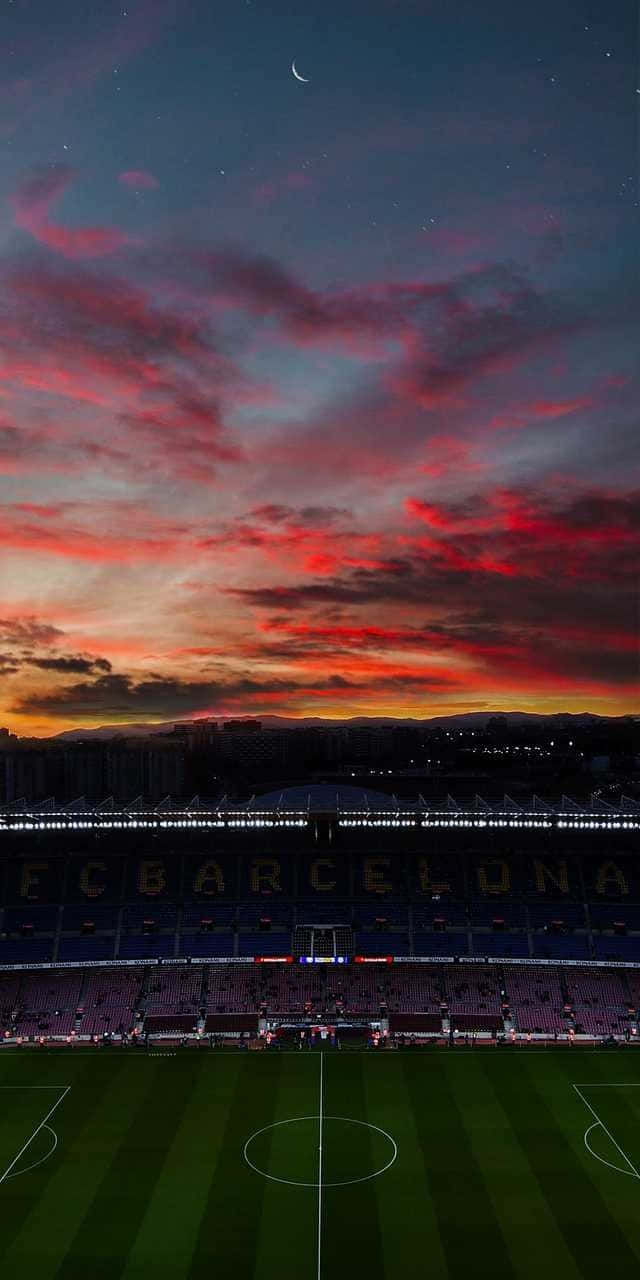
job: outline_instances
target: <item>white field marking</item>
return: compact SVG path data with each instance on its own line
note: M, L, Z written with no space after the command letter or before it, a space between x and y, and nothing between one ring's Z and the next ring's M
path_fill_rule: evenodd
M317 1280L321 1279L322 1200L322 1173L323 1151L322 1143L323 1135L323 1069L324 1053L321 1048L320 1055L319 1113L319 1137L318 1160L318 1210L317 1233Z
M626 1176L637 1177L630 1169L614 1165L601 1156L593 1149L588 1140L590 1134L593 1130L601 1127L599 1122L595 1122L586 1129L584 1136L584 1145L593 1157L613 1170Z
M16 1164L40 1131L47 1125L49 1120L70 1090L71 1086L65 1086L59 1097L33 1132L11 1163L0 1177L0 1185L9 1177ZM58 1088L58 1086L39 1086L43 1088ZM5 1086L9 1088L18 1088L22 1086Z
M640 1174L591 1104L582 1092L578 1085L573 1083L573 1087L594 1118L594 1122L586 1131L584 1135L584 1142L591 1155L618 1172L625 1173L640 1180ZM596 1154L588 1142L588 1136L597 1125L601 1127L624 1160L629 1169L620 1169Z
M397 1158L398 1150L396 1142L388 1132L372 1123L346 1117L328 1116L324 1115L323 1121L335 1121L367 1127L381 1134L391 1145L393 1152L391 1158L384 1166L370 1174L361 1177L332 1182L323 1181L322 1187L342 1187L372 1180L388 1170ZM251 1161L248 1154L248 1150L252 1142L263 1133L273 1128L306 1121L318 1121L318 1115L312 1115L292 1118L265 1126L256 1131L246 1140L243 1150L243 1155L246 1162L252 1170L269 1180L286 1185L317 1188L320 1183L282 1178L267 1173Z
M42 1128L47 1130L53 1138L53 1144L46 1154L32 1164L23 1169L20 1169L6 1175L7 1179L16 1177L29 1172L36 1168L50 1158L53 1154L58 1144L58 1136L55 1130L50 1125L46 1124Z

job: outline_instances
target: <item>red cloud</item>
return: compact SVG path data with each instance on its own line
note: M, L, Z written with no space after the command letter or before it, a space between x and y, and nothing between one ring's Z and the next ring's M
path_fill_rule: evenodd
M118 181L122 184L134 188L145 190L152 190L157 189L160 185L159 181L150 171L141 169L134 169L121 172L118 176Z
M436 479L447 474L457 478L463 474L485 471L488 464L474 458L472 446L465 441L452 436L444 435L431 436L426 449L428 460L419 467L420 473Z
M79 404L91 404L112 414L109 442L88 439L83 430L76 457L111 459L119 466L135 457L137 468L160 467L202 483L212 481L215 463L239 460L243 452L229 439L223 423L222 407L230 398L243 403L259 393L219 352L208 321L190 310L157 306L143 289L118 278L70 268L52 270L37 264L28 270L15 269L6 276L5 290L11 297L12 323L0 317L0 379L7 383L64 396Z
M160 524L148 535L142 529L126 534L98 531L89 511L85 514L86 525L63 514L53 518L38 518L37 512L26 513L13 506L0 511L0 540L7 554L10 550L29 551L37 555L60 557L66 559L88 561L95 564L168 559L185 552L187 544L170 528L164 531ZM116 527L119 522L114 515L113 523Z
M594 397L590 395L585 395L563 400L537 400L529 405L518 405L512 411L502 412L494 416L489 423L490 428L497 429L522 427L531 421L552 421L592 407L596 402Z
M555 572L560 562L564 574L595 578L615 572L625 563L621 558L631 551L638 536L640 517L637 495L584 494L558 507L541 497L534 500L514 491L496 490L464 508L431 503L409 498L405 504L406 512L431 526L441 536L423 537L412 542L415 548L438 558L455 570L466 572L476 571L534 578ZM609 557L617 557L610 565Z
M322 577L350 568L381 569L385 562L378 555L383 539L378 533L364 533L344 523L335 524L333 514L327 521L327 512L312 508L298 512L293 509L266 505L253 511L253 519L240 519L201 539L198 545L202 551L213 550L231 555L243 550L259 551L268 561Z
M49 219L50 207L64 194L74 177L74 171L63 165L58 168L38 174L23 182L11 200L16 225L31 234L36 240L70 258L93 258L107 256L130 242L130 238L125 233L115 229L99 227L72 229L52 223Z

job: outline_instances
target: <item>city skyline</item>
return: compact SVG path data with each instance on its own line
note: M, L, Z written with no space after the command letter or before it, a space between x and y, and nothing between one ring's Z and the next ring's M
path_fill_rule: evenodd
M0 526L0 722L19 734L52 734L74 726L249 715L430 717L478 710L628 714L637 709L637 356L640 310L635 282L638 218L636 5L581 3L564 12L545 0L526 14L499 0L481 8L464 0L352 0L341 6L153 0L83 8L74 0L50 6L12 3L4 13L1 195Z

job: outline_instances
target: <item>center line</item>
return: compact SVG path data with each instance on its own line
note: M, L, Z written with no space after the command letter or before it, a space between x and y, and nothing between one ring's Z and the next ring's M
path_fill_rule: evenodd
M322 1182L323 1148L322 1141L323 1135L323 1051L321 1047L320 1052L320 1083L319 1106L319 1137L318 1160L318 1209L317 1232L317 1280L321 1280L321 1242L322 1220Z

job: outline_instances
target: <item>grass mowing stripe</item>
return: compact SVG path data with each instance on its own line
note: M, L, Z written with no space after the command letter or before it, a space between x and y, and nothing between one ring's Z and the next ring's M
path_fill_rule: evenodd
M42 1171L52 1168L52 1172L41 1188L36 1181L41 1170L27 1176L31 1206L3 1259L7 1274L36 1275L46 1280L58 1273L58 1266L65 1258L79 1225L100 1186L114 1149L122 1141L148 1087L148 1076L129 1071L124 1059L104 1092L98 1092L90 1072L83 1085L77 1079L67 1099L73 1115L73 1135L64 1130L64 1140L59 1148L60 1157L42 1166ZM94 1241L94 1259L91 1273L99 1263L101 1240Z
M609 1087L590 1090L588 1087L579 1089L595 1111L602 1125L608 1129L611 1136L619 1145L636 1173L640 1173L640 1085L628 1086L612 1083ZM616 1164L617 1153L608 1157ZM630 1168L626 1161L621 1160L622 1167ZM637 1180L638 1190L640 1196L640 1180Z
M368 1280L377 1280L385 1275L375 1183L374 1179L343 1186L325 1186L323 1197L322 1277L328 1279L342 1275L367 1276ZM346 1169L346 1177L360 1176L358 1168L365 1177L375 1168L379 1149L372 1141L373 1136L367 1128L332 1123L330 1116L376 1123L376 1118L368 1113L364 1074L364 1059L363 1054L327 1054L324 1077L325 1100L324 1153L324 1175L327 1183L339 1179L341 1167ZM348 1164L342 1152L343 1147L352 1148Z
M194 1246L209 1192L211 1171L217 1160L224 1133L225 1120L232 1100L237 1078L237 1062L219 1055L213 1062L200 1060L198 1075L187 1099L181 1122L165 1155L154 1190L129 1253L122 1280L146 1280L151 1275L168 1280L182 1280L189 1274ZM166 1077L167 1087L181 1088L180 1074L172 1063ZM167 1247L160 1247L168 1232Z
M502 1064L482 1050L477 1053L473 1071L469 1076L470 1109L467 1125L477 1157L482 1166L486 1183L510 1251L513 1269L522 1280L536 1280L551 1268L566 1280L580 1280L581 1274L529 1162L527 1147L523 1146L502 1103L502 1077L507 1070L510 1077L522 1078L522 1066L516 1059ZM521 1105L527 1106L526 1093L520 1091Z
M490 1275L504 1280L514 1275L510 1252L486 1185L483 1170L475 1156L467 1124L469 1113L465 1113L465 1101L471 1093L474 1084L466 1076L457 1081L452 1072L453 1063L446 1057L426 1059L407 1055L403 1060L403 1067L417 1122L427 1179L436 1210L450 1276L468 1279L469 1275Z
M525 1064L524 1078L516 1078L513 1073L504 1072L501 1081L501 1102L524 1149L544 1195L584 1280L595 1280L605 1272L620 1276L633 1274L638 1261L626 1237L585 1169L581 1153L582 1131L579 1127L585 1109L576 1094L568 1088L563 1068L548 1066L538 1082L534 1062Z
M68 1152L78 1140L84 1128L93 1105L95 1062L90 1066L81 1063L67 1064L62 1072L59 1064L48 1063L48 1069L43 1070L43 1060L38 1054L38 1058L22 1057L19 1063L14 1059L2 1064L6 1068L2 1076L2 1083L15 1083L19 1065L20 1079L26 1084L65 1083L73 1086L56 1114L55 1129L60 1139L55 1154L37 1169L3 1183L0 1194L0 1261L6 1263L13 1243L38 1202L46 1196L49 1185L59 1174L66 1161ZM113 1079L113 1065L107 1075ZM116 1076L123 1065L117 1064Z
M249 1134L272 1121L276 1108L283 1060L276 1055L247 1053L234 1059L237 1069L236 1083L217 1157L211 1168L209 1192L196 1240L189 1274L190 1280L210 1280L213 1274L221 1280L250 1280L254 1274L256 1247L266 1182L248 1168L243 1158L243 1146Z
M314 1183L317 1179L318 1163L318 1147L319 1055L306 1050L281 1058L280 1085L272 1120L278 1127L272 1131L267 1145L253 1144L253 1153L264 1168L274 1176ZM256 1245L255 1280L271 1280L276 1275L282 1280L317 1280L317 1216L318 1192L316 1187L289 1185L262 1180L265 1184ZM294 1116L314 1116L313 1120L297 1125L282 1124ZM261 1062L256 1062L255 1088L261 1089Z
M422 1151L417 1130L417 1119L409 1096L401 1057L396 1054L370 1053L363 1063L368 1113L370 1118L392 1135L398 1146L398 1156L392 1167L374 1182L386 1276L403 1280L414 1272L420 1259L424 1259L429 1280L447 1280L448 1273L434 1205L427 1185Z
M637 1171L640 1167L640 1085L629 1086L613 1083L604 1087L582 1087L581 1092L594 1108L601 1123L590 1131L589 1142L594 1151L615 1168L601 1164L586 1148L582 1137L582 1151L587 1170L607 1204L610 1214L620 1225L640 1259L640 1180L617 1170L630 1168L610 1140L615 1138ZM583 1127L585 1131L596 1121L585 1105L583 1115ZM607 1135L602 1125L606 1126L612 1138Z
M575 1151L577 1160L605 1203L609 1214L635 1253L637 1266L640 1259L640 1182L605 1166L593 1157L584 1145L584 1133L595 1119L573 1088L574 1081L578 1084L637 1168L640 1168L640 1151L633 1143L634 1135L638 1134L639 1117L635 1119L629 1103L628 1115L615 1116L607 1113L606 1101L601 1114L599 1103L619 1093L621 1097L634 1098L640 1091L636 1088L616 1090L615 1085L627 1081L633 1084L639 1081L635 1049L621 1053L616 1051L575 1058L572 1052L562 1056L554 1068L559 1077L557 1090L550 1090L544 1077L539 1084L562 1124L567 1126L568 1139ZM589 1142L611 1164L624 1163L602 1128L598 1127L590 1133ZM589 1092L588 1080L599 1086ZM572 1123L567 1125L567 1115L572 1118Z
M117 1278L125 1266L130 1248L155 1187L166 1154L181 1123L188 1098L194 1086L200 1066L195 1059L183 1061L177 1088L168 1087L166 1070L162 1064L146 1077L146 1087L139 1096L137 1108L131 1116L128 1128L122 1135L95 1193L58 1272L59 1280L85 1280L88 1273L94 1277ZM164 1235L167 1247L171 1247L171 1235L166 1223L159 1225L159 1248Z

